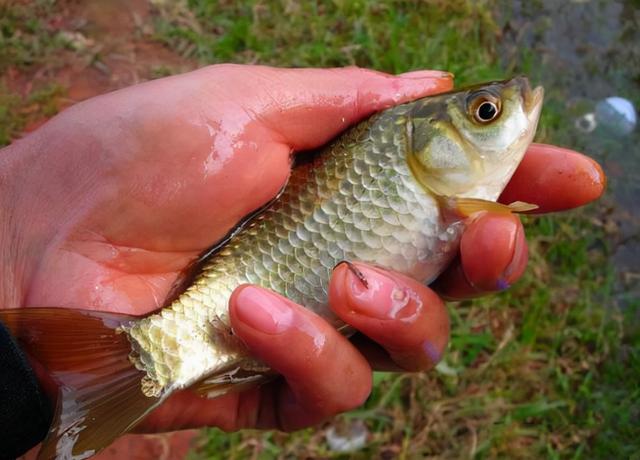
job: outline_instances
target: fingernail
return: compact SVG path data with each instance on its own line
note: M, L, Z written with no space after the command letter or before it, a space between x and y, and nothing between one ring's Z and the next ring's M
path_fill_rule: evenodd
M430 340L425 340L423 343L423 349L425 353L431 361L433 365L437 364L440 360L442 356L441 352Z
M244 323L252 328L267 334L278 334L283 332L291 326L295 314L291 307L287 305L285 301L275 294L263 289L250 286L241 289L237 295L235 301L237 317Z
M419 296L413 291L385 273L361 264L354 264L366 278L368 286L364 286L361 280L351 270L347 270L345 282L349 305L357 313L379 319L405 318L414 315L421 304Z
M438 78L448 78L453 79L454 75L450 72L435 70L420 70L416 71L411 71L396 75L400 78L407 79L415 79Z
M505 279L503 278L497 279L496 286L499 291L502 291L508 289L510 286L509 282Z
M522 226L519 225L515 236L514 249L512 258L497 281L497 289L504 290L508 288L510 284L519 278L525 270L528 259L528 250Z

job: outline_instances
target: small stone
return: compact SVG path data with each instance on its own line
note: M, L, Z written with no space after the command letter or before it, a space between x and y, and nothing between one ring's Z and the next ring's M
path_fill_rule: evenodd
M344 453L357 451L365 447L368 435L368 430L363 421L359 420L354 420L339 429L333 425L327 429L325 436L329 447L332 451Z

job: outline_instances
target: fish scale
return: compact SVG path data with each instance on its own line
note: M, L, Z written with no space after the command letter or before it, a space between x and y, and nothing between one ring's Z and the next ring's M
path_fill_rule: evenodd
M401 133L388 133L398 120L405 120L410 106L402 106L387 111L353 130L308 163L295 167L281 196L269 209L239 232L203 266L194 283L168 308L125 329L132 339L140 368L155 382L154 395L170 389L186 387L222 369L256 366L254 362L246 357L242 346L230 340L220 341L221 328L208 328L212 322L228 328L228 300L233 290L241 284L250 283L273 290L321 315L337 327L343 326L327 305L328 285L332 270L341 261L361 261L380 265L428 282L451 257L451 251L443 252L441 246L457 243L459 231L441 219L435 199L417 184L405 161L407 141ZM169 341L149 331L154 326L173 339Z

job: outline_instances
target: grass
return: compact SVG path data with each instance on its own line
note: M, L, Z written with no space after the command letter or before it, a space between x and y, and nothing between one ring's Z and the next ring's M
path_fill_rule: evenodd
M60 44L55 36L46 26L42 19L51 14L55 2L51 0L37 0L33 2L0 2L0 72L4 72L11 66L23 68L41 63L49 53L57 48Z
M375 388L364 407L335 419L330 425L345 430L356 420L363 420L370 434L364 449L346 454L329 450L323 427L290 434L248 431L227 434L215 429L206 430L198 449L190 454L192 459L364 458L640 458L640 333L637 319L640 305L632 298L624 310L616 308L612 292L615 274L609 262L610 242L599 206L554 216L525 218L532 261L524 278L508 292L478 300L451 304L452 332L450 347L444 359L434 372L422 374L375 374ZM523 49L520 59L505 63L500 61L499 43L501 31L494 10L495 2L462 0L301 2L270 0L240 2L207 0L173 1L154 0L153 28L143 27L144 39L162 42L174 52L204 64L220 62L259 63L283 66L330 66L359 65L395 73L422 68L439 68L455 72L459 84L504 77L507 73L535 73L539 67L534 54ZM0 7L0 55L3 68L34 69L46 59L46 46L59 46L45 25L56 4L42 1L30 16L24 6ZM45 111L55 92L32 93L31 103L0 87L0 144L15 136L25 126L25 113ZM539 133L542 139L569 142L563 130L567 123L562 91L550 90ZM171 74L171 67L158 66L157 76Z
M7 85L7 73L27 70L41 65L51 59L51 54L64 47L65 43L60 37L47 28L43 19L52 14L55 2L51 0L38 0L33 2L0 2L0 147L5 145L20 134L28 124L53 116L58 110L58 101L65 91L63 87L54 81L34 85L26 94L10 89Z
M193 57L204 63L229 62L256 62L281 66L301 67L308 66L320 67L354 65L370 67L391 72L398 72L428 67L448 70L456 74L459 81L467 82L500 77L503 72L493 64L492 48L460 45L469 42L477 43L498 33L486 1L471 2L464 0L420 2L407 1L383 2L361 1L311 2L276 1L254 1L245 2L219 1L157 2L160 14L156 24L156 38L188 57Z
M0 147L7 144L14 138L19 135L25 126L29 125L30 122L35 122L53 116L58 110L58 103L59 99L64 93L64 88L55 82L40 87L36 90L32 91L25 97L7 90L5 85L0 84Z

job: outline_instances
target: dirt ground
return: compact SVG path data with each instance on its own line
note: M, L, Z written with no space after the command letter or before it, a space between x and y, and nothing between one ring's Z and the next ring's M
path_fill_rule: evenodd
M187 71L197 67L196 63L185 59L151 38L153 32L152 4L146 0L115 0L107 1L95 0L77 1L67 0L56 4L54 14L48 18L47 27L52 34L60 33L69 41L71 49L56 50L55 55L47 57L42 64L31 66L24 70L9 68L5 77L5 83L9 90L26 96L34 88L54 81L63 88L64 95L57 102L57 107L61 109L88 98L167 74ZM24 129L27 133L46 121L41 118L32 122Z

